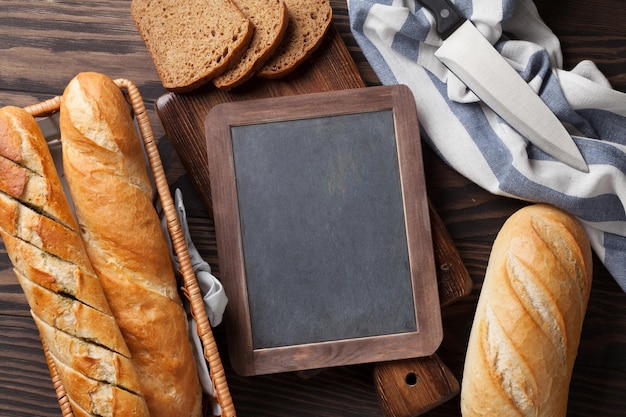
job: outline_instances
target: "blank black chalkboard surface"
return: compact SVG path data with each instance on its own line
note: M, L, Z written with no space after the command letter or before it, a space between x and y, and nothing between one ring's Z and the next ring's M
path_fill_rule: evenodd
M209 173L221 276L229 301L225 314L230 359L235 370L245 376L369 362L377 362L432 355L442 341L442 329L417 117L412 93L406 86L382 86L376 87L217 104L205 119Z

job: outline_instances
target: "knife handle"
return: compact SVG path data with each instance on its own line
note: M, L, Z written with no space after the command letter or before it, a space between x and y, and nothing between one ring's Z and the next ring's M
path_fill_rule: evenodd
M418 0L422 5L433 13L436 21L437 32L444 40L455 31L466 19L452 2L448 0Z

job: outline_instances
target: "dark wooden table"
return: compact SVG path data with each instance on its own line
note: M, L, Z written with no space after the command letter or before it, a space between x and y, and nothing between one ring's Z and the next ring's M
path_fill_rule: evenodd
M60 94L69 80L80 71L93 70L102 72L113 78L125 77L137 84L146 102L170 183L184 189L192 236L205 259L217 264L213 227L207 212L194 190L183 167L168 141L154 109L154 101L164 93L150 59L130 17L128 0L73 1L3 0L0 5L0 106L10 105L25 106ZM469 329L493 240L506 218L525 203L489 194L459 175L426 149L425 158L429 195L447 227L474 282L471 295L444 310L444 340L438 354L460 380ZM569 416L625 416L626 410L626 296L596 258L592 292L570 393ZM289 374L242 378L232 372L223 353L229 385L238 414L242 416L382 416L373 384L371 365L351 366L328 370L310 378ZM3 246L0 246L0 416L56 416L60 414L37 332ZM580 0L538 0L540 14L561 40L567 70L583 59L593 59L618 91L626 91L626 11L623 0L602 0L591 2ZM332 0L335 24L367 84L375 86L378 82L351 36L345 1ZM458 397L425 414L429 416L460 416ZM223 343L223 330L218 327L214 332L219 343Z

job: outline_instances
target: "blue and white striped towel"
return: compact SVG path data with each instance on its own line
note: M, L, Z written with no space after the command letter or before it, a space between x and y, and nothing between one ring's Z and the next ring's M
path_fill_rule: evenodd
M424 140L452 167L469 179L492 193L533 202L547 202L578 216L586 229L595 252L624 291L626 291L626 108L626 94L613 90L608 81L591 61L583 61L570 71L564 71L559 40L541 19L532 0L457 0L456 4L544 100L569 130L589 166L590 173L583 173L555 160L528 142L499 118L438 61L434 54L441 42L436 32L432 15L414 0L347 0L352 32L370 64L383 84L405 84L413 91Z

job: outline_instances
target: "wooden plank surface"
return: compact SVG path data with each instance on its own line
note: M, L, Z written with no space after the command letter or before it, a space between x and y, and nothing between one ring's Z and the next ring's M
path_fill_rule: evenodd
M66 83L79 71L96 70L112 76L129 78L138 85L146 102L156 136L160 138L166 135L154 110L154 102L165 92L160 85L150 59L129 15L129 0L70 1L3 0L0 5L0 105L27 105L61 93ZM444 309L444 340L439 354L456 376L460 377L471 320L494 237L507 217L524 203L489 194L453 171L426 149L425 160L430 198L447 227L474 282L472 295ZM572 383L568 416L623 416L626 404L626 297L596 258L593 287ZM374 390L370 365L332 369L309 378L296 374L247 378L231 376L229 380L238 413L243 416L382 416ZM2 247L0 253L0 416L60 416L34 325ZM538 0L537 4L542 17L560 38L564 51L565 68L570 69L582 59L593 59L618 91L626 91L626 11L623 0ZM217 260L213 228L204 205L195 193L183 166L167 140L161 140L159 145L171 184L184 189L192 236L205 259L214 264ZM332 0L334 15L333 21L366 84L373 85L379 83L350 34L346 5L343 0ZM451 417L460 415L457 397L425 415ZM222 332L218 327L216 335L221 342Z

